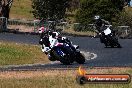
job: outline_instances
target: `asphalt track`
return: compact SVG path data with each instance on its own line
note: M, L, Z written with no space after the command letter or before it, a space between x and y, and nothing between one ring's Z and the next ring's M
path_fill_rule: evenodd
M86 67L132 67L132 39L119 39L119 43L121 44L123 48L104 48L104 45L100 43L99 38L81 37L76 37L68 36L73 43L73 44L77 44L79 45L81 50L86 52L90 52L96 54L97 56L97 58L88 60L86 62L83 66ZM0 68L1 71L6 70L35 70L52 69L72 68L76 68L80 65L76 63L72 64L74 65L69 65L67 66L62 64L58 62L50 62L52 63L42 64L27 65L21 66L7 66L3 68ZM38 35L31 35L17 34L5 33L1 33L0 36L0 40L5 41L11 41L19 43L30 44L38 45L39 37Z

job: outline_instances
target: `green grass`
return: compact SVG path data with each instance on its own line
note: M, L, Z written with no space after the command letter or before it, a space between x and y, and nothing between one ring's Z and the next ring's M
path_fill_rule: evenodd
M15 72L17 73L11 72L6 72L0 73L0 88L131 88L132 86L132 82L129 84L87 84L81 85L77 84L76 80L77 70L66 70L60 71L56 70L52 71L49 70L49 71L27 72ZM88 74L91 74L97 71L98 71L98 74L102 74L107 73L105 74L110 74L109 71L112 71L111 75L112 74L117 74L122 73L120 74L126 73L132 75L132 69L130 68L119 68L117 73L116 69L112 70L114 69L106 69L102 70L105 72L100 71L103 69L93 69L87 70ZM1 74L5 75L4 76L8 75L9 77L2 78ZM28 76L26 75L31 75L33 76ZM22 77L20 76L25 75ZM119 71L120 69L120 73ZM130 71L131 69L131 73ZM92 71L94 72L91 72ZM36 75L38 76L35 76Z
M10 18L21 19L32 20L36 18L33 17L32 10L32 5L31 7L32 3L32 0L14 0L13 3L12 7L11 8L10 14ZM89 31L87 32L83 31L85 32L76 32L72 29L74 28L70 28L70 29L64 31L64 32L77 35L85 35L94 36L94 33ZM73 22L71 23L75 22L74 16L76 12L77 11L72 11L74 12L69 13L71 12L66 12L67 16L68 14L69 21ZM132 15L132 8L131 7L127 7L124 9ZM96 33L95 34L96 36Z
M39 79L23 79L17 80L13 79L3 80L5 81L1 80L0 79L1 84L1 88L131 88L130 85L124 84L108 84L110 85L106 84L90 84L81 86L77 84L76 84L75 80L67 80L67 78L59 78L58 80L58 76L56 80L51 80L51 77L50 79L48 78L41 78L41 80ZM68 84L70 85L67 85ZM59 85L61 86L58 86Z
M23 19L27 19L27 20L31 19L35 19L32 13L32 9L33 11L32 6L32 0L14 0L10 11L10 18ZM66 11L67 15L70 14L73 16L68 16L71 21L74 22L75 21L74 16L74 14L77 12L75 11L71 12L73 13L67 12ZM127 12L128 11L131 15L132 13L132 8L131 7L127 7L125 8Z
M56 76L54 77L50 77L52 78L48 77L39 78L23 79L10 79L0 80L1 84L0 83L1 88L131 88L132 85L128 84L88 84L82 85L82 86L76 83L75 78L68 76L70 77L60 77Z
M34 19L32 12L32 5L31 7L32 3L31 0L14 0L11 8L10 14L10 18L21 19L31 20Z
M125 7L125 11L129 13L131 16L132 14L132 7Z
M8 65L18 65L27 64L40 63L44 63L48 62L48 60L45 54L42 53L40 47L38 46L30 45L20 44L8 42L9 43L5 42L0 42L0 64L1 66Z

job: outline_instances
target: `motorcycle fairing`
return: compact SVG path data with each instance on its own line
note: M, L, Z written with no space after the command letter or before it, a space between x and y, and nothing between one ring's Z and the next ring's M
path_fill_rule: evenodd
M104 34L107 35L111 34L111 31L109 27L108 28L104 30Z

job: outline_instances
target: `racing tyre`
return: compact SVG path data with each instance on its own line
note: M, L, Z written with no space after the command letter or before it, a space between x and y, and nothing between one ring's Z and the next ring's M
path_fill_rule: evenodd
M118 39L112 36L108 36L107 38L108 38L110 42L111 48L117 47L118 48L122 48L120 44L118 43Z
M56 61L56 59L52 57L48 57L49 60L52 61Z
M66 55L60 59L61 60L59 61L65 65L69 65L73 63L74 61L75 60L71 59L69 55Z
M118 43L118 39L114 38L113 37L113 41L115 44L114 45L118 48L122 48L120 44Z
M49 55L48 53L48 59L51 61L56 61L57 59L56 60L55 56L56 58L55 53L54 51L51 51Z
M117 48L122 48L122 47L118 42L117 44Z
M76 57L76 62L80 64L84 64L85 62L85 57L82 53L78 53Z

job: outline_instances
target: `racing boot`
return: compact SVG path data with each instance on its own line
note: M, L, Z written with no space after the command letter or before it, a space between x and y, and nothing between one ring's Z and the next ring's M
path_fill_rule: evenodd
M47 55L50 51L51 49L49 47L45 47L42 49L42 53L43 52Z

